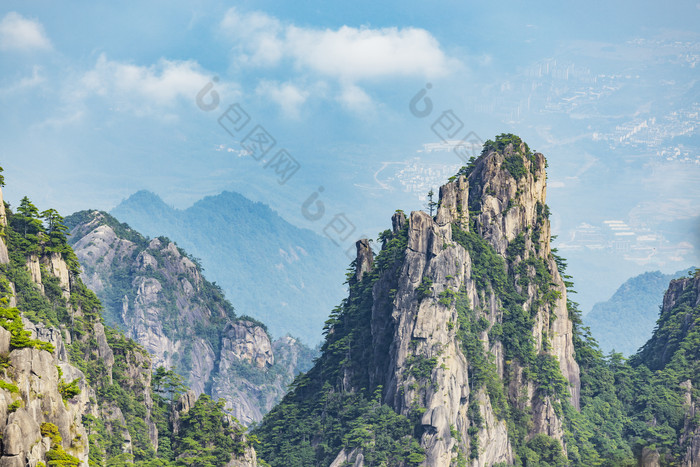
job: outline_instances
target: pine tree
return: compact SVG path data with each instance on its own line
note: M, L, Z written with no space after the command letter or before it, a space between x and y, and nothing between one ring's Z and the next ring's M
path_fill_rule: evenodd
M152 384L155 395L169 401L171 403L187 390L183 377L176 373L171 369L167 369L160 365L153 374Z
M17 209L17 214L14 216L22 227L19 229L23 234L25 238L29 235L36 235L43 231L43 226L39 216L39 212L36 206L29 200L27 196L24 196L21 201L20 205Z
M426 205L426 207L428 210L431 217L432 217L436 207L438 203L434 201L434 191L431 187L431 189L428 193L428 201Z
M23 253L27 255L39 252L40 248L40 237L44 232L43 224L39 216L39 212L35 205L25 196L21 201L16 213L12 214L10 218L11 227L20 237L18 246Z
M42 212L40 215L44 220L46 224L46 232L49 238L46 247L47 251L63 253L63 252L68 251L66 237L68 230L64 223L64 218L54 209L49 209Z

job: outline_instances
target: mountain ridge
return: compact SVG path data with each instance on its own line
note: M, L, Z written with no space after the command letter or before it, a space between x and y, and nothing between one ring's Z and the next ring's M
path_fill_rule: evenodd
M145 349L119 332L103 324L102 307L96 296L81 279L78 259L66 239L67 229L60 214L51 208L41 212L25 196L14 213L3 203L0 189L0 445L0 464L12 467L115 465L174 465L181 462L199 463L213 461L216 465L252 466L257 464L256 456L243 427L216 402L207 396L196 397L175 374L162 368L154 373L150 357Z
M106 324L123 330L127 336L142 344L151 354L154 365L176 370L198 397L204 392L216 399L223 398L234 416L245 425L258 421L283 395L287 386L298 372L308 369L313 352L291 338L280 338L273 342L265 325L249 317L236 316L234 309L218 287L207 280L196 261L166 237L148 239L106 213L97 211L82 211L67 217L65 223L71 230L70 242L81 264L85 281L97 294L104 304ZM280 361L279 354L288 356Z
M326 313L341 296L344 287L338 285L345 272L344 253L329 240L311 231L293 226L267 205L251 201L236 192L226 192L201 199L188 208L180 210L170 207L152 192L140 191L113 209L110 214L148 236L166 235L198 258L210 278L222 287L228 297L236 297L236 306L242 313L266 322L275 338L289 333L312 346L319 340Z
M607 301L595 304L591 311L584 316L584 321L591 329L592 333L605 353L617 351L629 356L637 352L652 335L663 301L663 297L671 280L684 276L696 268L691 268L670 274L663 274L659 271L649 271L626 280ZM625 328L624 334L619 332L619 328Z
M579 367L574 355L574 327L567 308L566 291L555 256L551 255L544 155L533 152L515 135L502 135L487 143L482 154L441 187L436 216L418 210L408 216L398 210L392 218L392 228L381 233L382 250L374 257L367 240L358 241L354 274L348 274L350 293L326 322L326 340L315 366L295 383L294 389L263 421L256 433L261 440L260 455L273 465L340 465L345 462L361 465L385 462L391 465L501 465L524 459L559 462L573 452L568 439L565 411L578 411L580 394ZM387 422L395 426L390 440L383 435ZM291 427L280 434L279 426ZM291 451L287 443L299 448Z

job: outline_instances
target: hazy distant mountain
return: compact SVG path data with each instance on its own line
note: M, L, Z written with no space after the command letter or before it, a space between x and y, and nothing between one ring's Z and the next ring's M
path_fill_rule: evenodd
M173 209L151 192L139 191L112 210L111 214L141 232L152 237L166 235L200 260L207 276L221 286L227 296L235 302L236 312L240 315L247 314L263 321L275 337L289 333L311 345L320 341L323 324L332 309L337 306L344 292L343 281L348 261L343 251L327 239L311 231L298 228L287 222L266 205L254 202L237 193L227 192L204 198L185 210Z
M668 287L671 280L686 275L693 268L671 274L663 274L658 271L648 272L629 279L623 283L608 301L597 303L584 318L585 324L591 328L592 335L597 339L602 350L608 354L612 349L627 356L634 354L651 336L659 316L659 309L662 304L664 293Z
M75 213L64 220L71 233L69 239L82 268L82 278L102 301L105 324L121 330L144 347L151 356L154 368L162 366L177 371L196 395L205 393L217 400L222 397L234 416L245 425L255 422L285 395L288 386L297 374L310 368L315 352L292 338L284 336L272 342L263 325L246 317L236 316L232 306L223 296L220 290L207 280L186 252L163 236L149 240L125 224L106 213L92 210Z

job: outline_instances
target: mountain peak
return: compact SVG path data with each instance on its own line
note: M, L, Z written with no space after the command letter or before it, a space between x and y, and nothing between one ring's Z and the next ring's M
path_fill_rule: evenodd
M120 220L128 220L129 224L135 225L139 229L139 220L157 218L170 220L175 214L176 210L164 202L159 196L152 192L145 190L141 190L136 192L122 202L110 211L110 214ZM138 229L142 232L150 236L158 236L161 232Z
M491 243L498 253L505 256L508 244L522 233L542 227L540 234L532 238L545 257L550 251L550 238L549 223L544 221L549 212L546 206L546 158L540 153L532 153L527 145L518 136L501 134L493 141L487 141L480 157L461 169L457 174L466 176L469 188L469 209L475 231Z
M525 454L529 438L538 436L559 452L564 452L565 420L560 409L566 401L575 413L580 401L580 371L574 358L573 325L568 312L565 286L550 248L544 155L534 153L515 135L501 135L487 144L484 152L441 188L436 216L416 210L407 217L397 211L392 218L392 229L381 233L382 250L375 256L369 254L368 242L358 242L354 277L350 277L348 298L330 315L322 357L289 397L288 401L323 401L363 393L390 406L407 425L414 424L413 436L424 452L406 454L430 466L449 466L458 458L475 460L474 466L514 462L516 453ZM285 456L276 446L302 441L278 438L268 430L280 423L274 411L262 424L261 433L270 443L263 447L263 456L276 462ZM318 443L338 448L318 454L325 465L346 462L358 453L341 447L331 433ZM529 413L527 435L515 433L515 413ZM309 404L300 409L302 416L311 415L326 408ZM396 441L403 433L395 432Z
M153 238L164 234L200 260L210 279L221 285L226 294L234 300L239 311L269 323L271 332L275 337L290 333L310 345L320 341L322 326L328 311L336 304L343 292L340 279L344 276L346 261L343 251L326 238L288 223L267 205L249 200L241 194L229 191L203 198L184 210L168 207L158 196L146 191L139 191L112 210L111 214L140 232Z
M134 202L138 201L139 202L147 201L154 202L163 203L162 199L155 193L149 190L142 189L134 193L128 197L125 201L130 202L128 201Z

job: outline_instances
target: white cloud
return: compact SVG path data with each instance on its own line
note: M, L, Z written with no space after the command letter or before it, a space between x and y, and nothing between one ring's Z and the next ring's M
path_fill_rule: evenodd
M240 15L235 8L230 8L221 23L222 29L237 42L238 59L244 62L251 62L257 65L269 65L276 64L282 58L284 45L281 38L283 31L282 25L277 19L260 12L256 12Z
M688 219L700 216L700 208L694 199L686 198L666 198L666 199L655 201L647 201L639 202L630 212L630 217L634 219L649 219L659 223Z
M300 88L289 82L281 83L270 81L262 81L256 89L256 93L266 96L280 106L285 115L292 118L298 118L299 114L300 106L306 101L309 96L309 92Z
M109 60L102 53L93 69L84 74L80 82L81 89L77 91L78 98L93 94L105 97L119 110L136 110L141 112L151 110L155 107L168 107L183 99L194 103L197 94L212 78L194 61L173 61L162 59L155 65L141 66ZM220 94L227 86L219 82L216 89Z
M447 74L450 62L442 51L436 39L425 30L414 28L399 29L395 28L373 29L364 28L360 29L344 26L337 30L319 30L305 29L292 26L286 30L286 40L288 53L293 57L296 63L326 75L346 80L353 81L369 78L378 78L398 76L422 76L428 78Z
M55 130L57 129L61 129L67 126L70 126L83 120L85 112L81 110L78 110L61 116L48 118L35 126L36 129L40 129L51 128Z
M222 30L232 40L236 64L271 67L288 65L290 70L302 74L314 74L313 79L335 79L338 85L338 92L335 99L351 110L362 110L373 102L367 92L359 87L359 82L400 77L422 77L428 79L449 74L451 69L460 65L458 61L449 57L442 51L439 43L428 31L418 28L358 28L343 26L338 29L314 29L283 23L279 20L262 12L245 13L231 7L220 24ZM299 106L307 99L290 88L280 96L281 89L270 88L270 98L281 105L285 101L290 115L297 115Z
M352 111L361 112L368 110L371 105L372 101L369 95L358 86L353 84L345 84L342 88L337 100L345 107Z
M51 49L51 44L48 38L45 34L42 24L33 20L27 19L15 12L9 12L0 21L0 49L5 50L14 50Z
M46 81L45 77L41 74L41 67L35 65L33 68L31 77L26 77L22 78L17 82L7 87L0 89L0 95L11 95L32 88L41 84Z
M304 68L329 76L352 82L365 79L401 76L420 76L428 78L445 75L456 61L446 56L437 41L428 31L418 28L385 28L377 29L343 26L337 30L304 28L293 25L284 25L277 19L262 12L242 13L232 7L221 22L222 29L236 42L235 46L244 61L262 65L275 65L285 58L291 59L297 67Z

